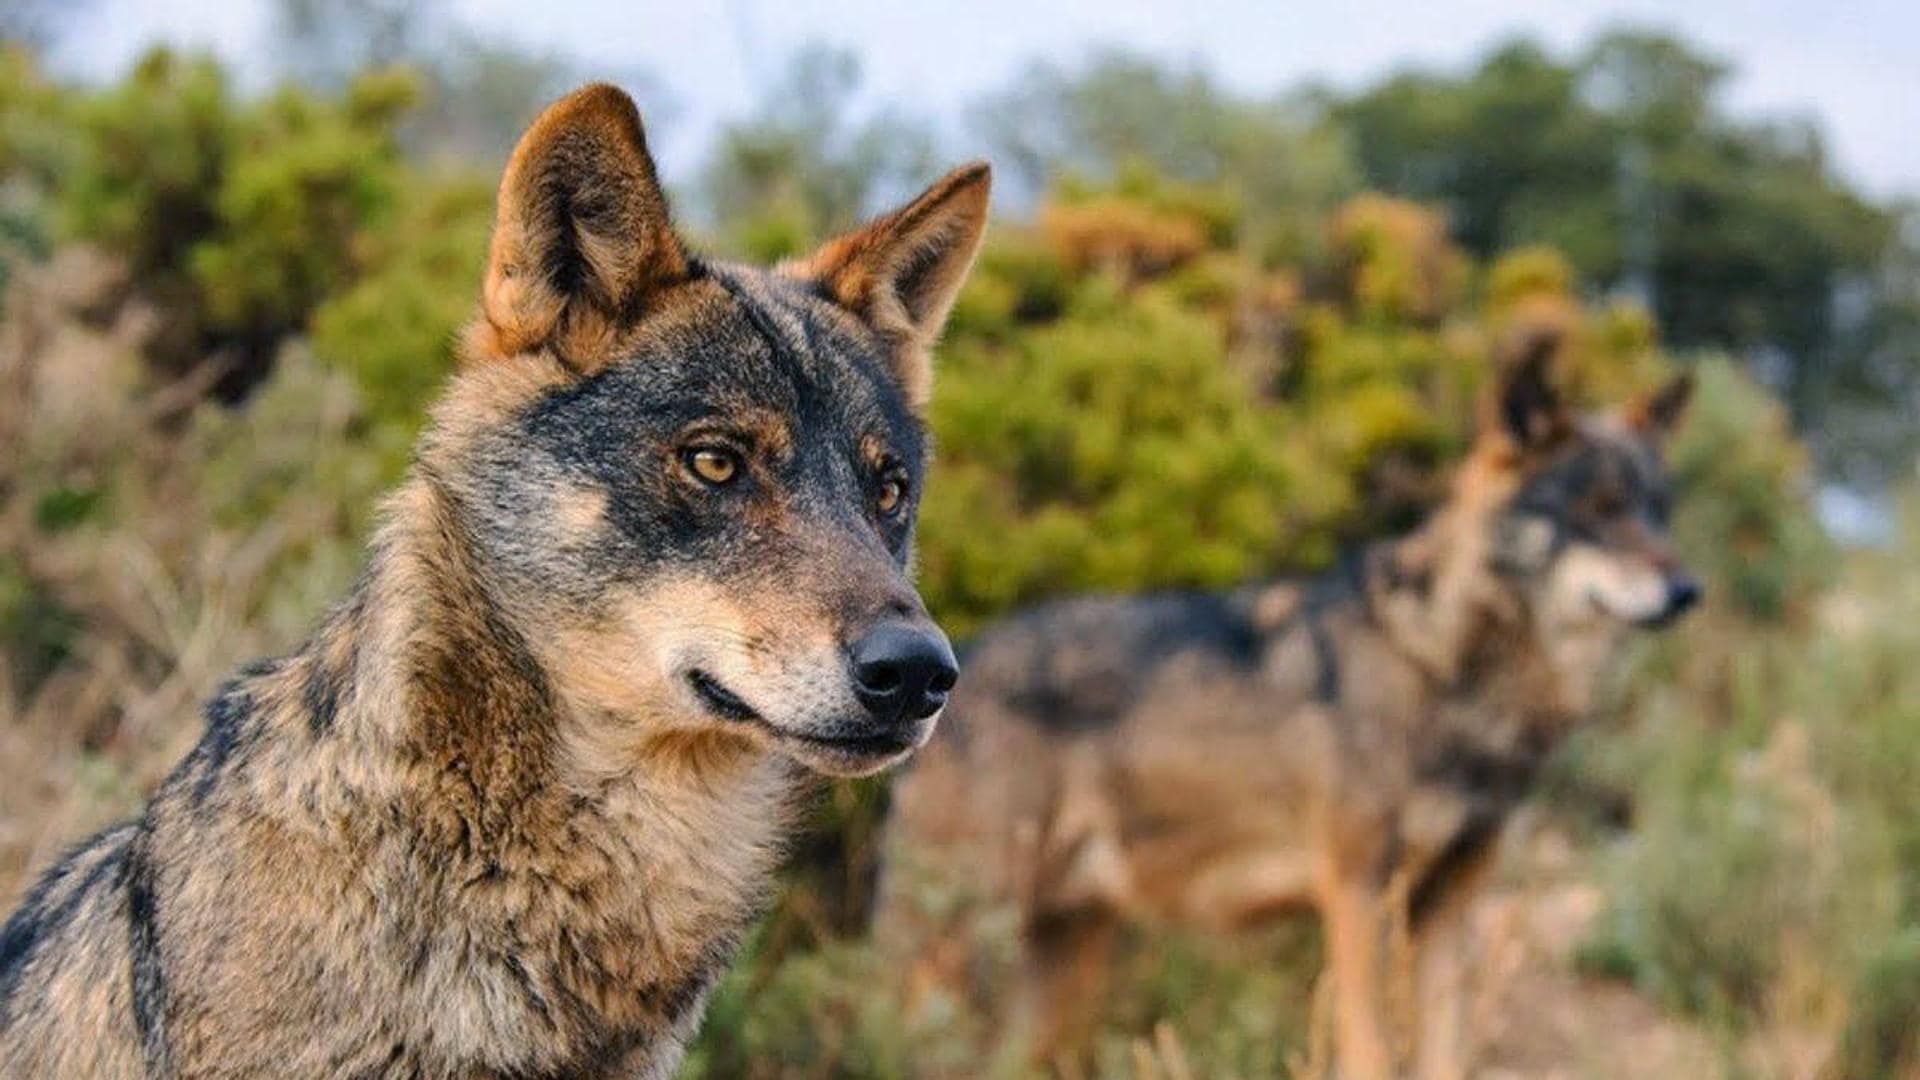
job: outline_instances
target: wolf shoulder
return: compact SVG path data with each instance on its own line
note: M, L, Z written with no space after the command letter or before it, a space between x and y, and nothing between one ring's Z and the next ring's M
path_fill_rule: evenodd
M146 1073L135 1023L128 886L137 825L126 823L106 829L72 849L38 880L0 932L0 1077L135 1076Z

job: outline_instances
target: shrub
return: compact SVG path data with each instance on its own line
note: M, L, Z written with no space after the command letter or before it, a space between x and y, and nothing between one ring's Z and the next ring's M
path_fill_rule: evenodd
M360 387L369 413L378 421L412 429L452 367L458 331L476 309L493 210L493 190L477 181L452 179L409 187L392 216L392 224L366 238L361 275L352 285L331 295L313 314L312 345L321 361L351 374Z
M152 299L165 324L148 351L163 370L183 371L212 357L229 368L226 390L237 393L263 377L282 339L304 328L314 308L353 278L363 238L380 223L404 177L393 128L412 99L412 81L402 73L370 73L338 100L288 88L255 103L237 97L215 62L159 49L146 55L123 83L98 92L71 92L71 167L54 196L54 217L62 236L95 244L126 260L134 286Z

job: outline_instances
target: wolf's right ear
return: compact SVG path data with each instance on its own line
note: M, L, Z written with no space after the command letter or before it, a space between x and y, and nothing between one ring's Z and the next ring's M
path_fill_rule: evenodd
M1560 338L1554 333L1536 332L1521 341L1484 401L1480 423L1482 437L1501 438L1523 453L1549 449L1572 431L1572 418L1553 379L1553 359L1559 350Z
M640 315L653 292L688 276L688 259L670 224L667 203L647 148L639 112L627 94L611 85L594 83L549 106L522 137L507 166L501 185L482 300L484 350L503 356L545 348L579 372L592 372L608 362L620 334Z
M949 173L908 205L822 247L811 256L782 267L783 272L817 285L836 301L862 318L889 346L895 377L908 401L918 411L930 399L932 378L930 353L980 247L985 232L991 183L990 166L978 161Z
M1651 437L1657 442L1664 442L1678 426L1685 414L1694 391L1695 381L1691 372L1681 372L1657 389L1634 400L1624 409L1624 417L1629 427Z

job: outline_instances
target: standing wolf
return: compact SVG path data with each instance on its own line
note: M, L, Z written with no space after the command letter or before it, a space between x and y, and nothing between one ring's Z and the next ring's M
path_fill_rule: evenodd
M1578 417L1565 410L1548 377L1554 340L1537 336L1488 397L1479 435L1443 506L1414 534L1364 550L1340 572L1312 582L1266 582L1231 593L1066 601L1019 616L977 641L945 731L897 787L880 933L911 950L922 933L910 897L923 885L976 885L1019 906L1024 935L1028 1021L1040 1055L1069 1051L1100 992L1104 959L1120 923L1138 917L1228 928L1296 907L1317 909L1327 936L1336 1051L1343 1076L1382 1077L1401 1070L1386 1006L1396 943L1409 945L1426 1015L1418 1040L1422 1075L1460 1076L1465 1066L1458 1017L1456 927L1507 818L1525 796L1544 757L1588 710L1598 676L1627 627L1665 625L1696 602L1700 590L1670 552L1661 445L1689 396L1684 379L1613 415Z
M45 874L0 935L0 1073L8 1077L655 1077L668 1075L768 887L794 796L811 772L860 775L896 762L925 740L957 674L951 652L908 580L930 378L928 352L982 238L990 181L984 165L957 170L908 206L798 262L768 272L702 261L675 239L633 102L610 86L591 86L554 105L526 134L505 171L480 312L407 480L390 501L362 582L298 652L248 668L208 705L206 734L135 820L91 839Z

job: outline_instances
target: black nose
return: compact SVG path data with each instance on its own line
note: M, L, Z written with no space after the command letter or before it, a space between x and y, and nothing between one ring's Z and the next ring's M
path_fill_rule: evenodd
M1668 585L1667 618L1675 618L1696 606L1703 597L1703 587L1697 579L1687 574L1679 574L1670 579Z
M856 695L876 719L892 724L906 718L923 719L940 710L958 677L957 663L947 639L937 628L901 621L879 623L851 645L850 652Z

